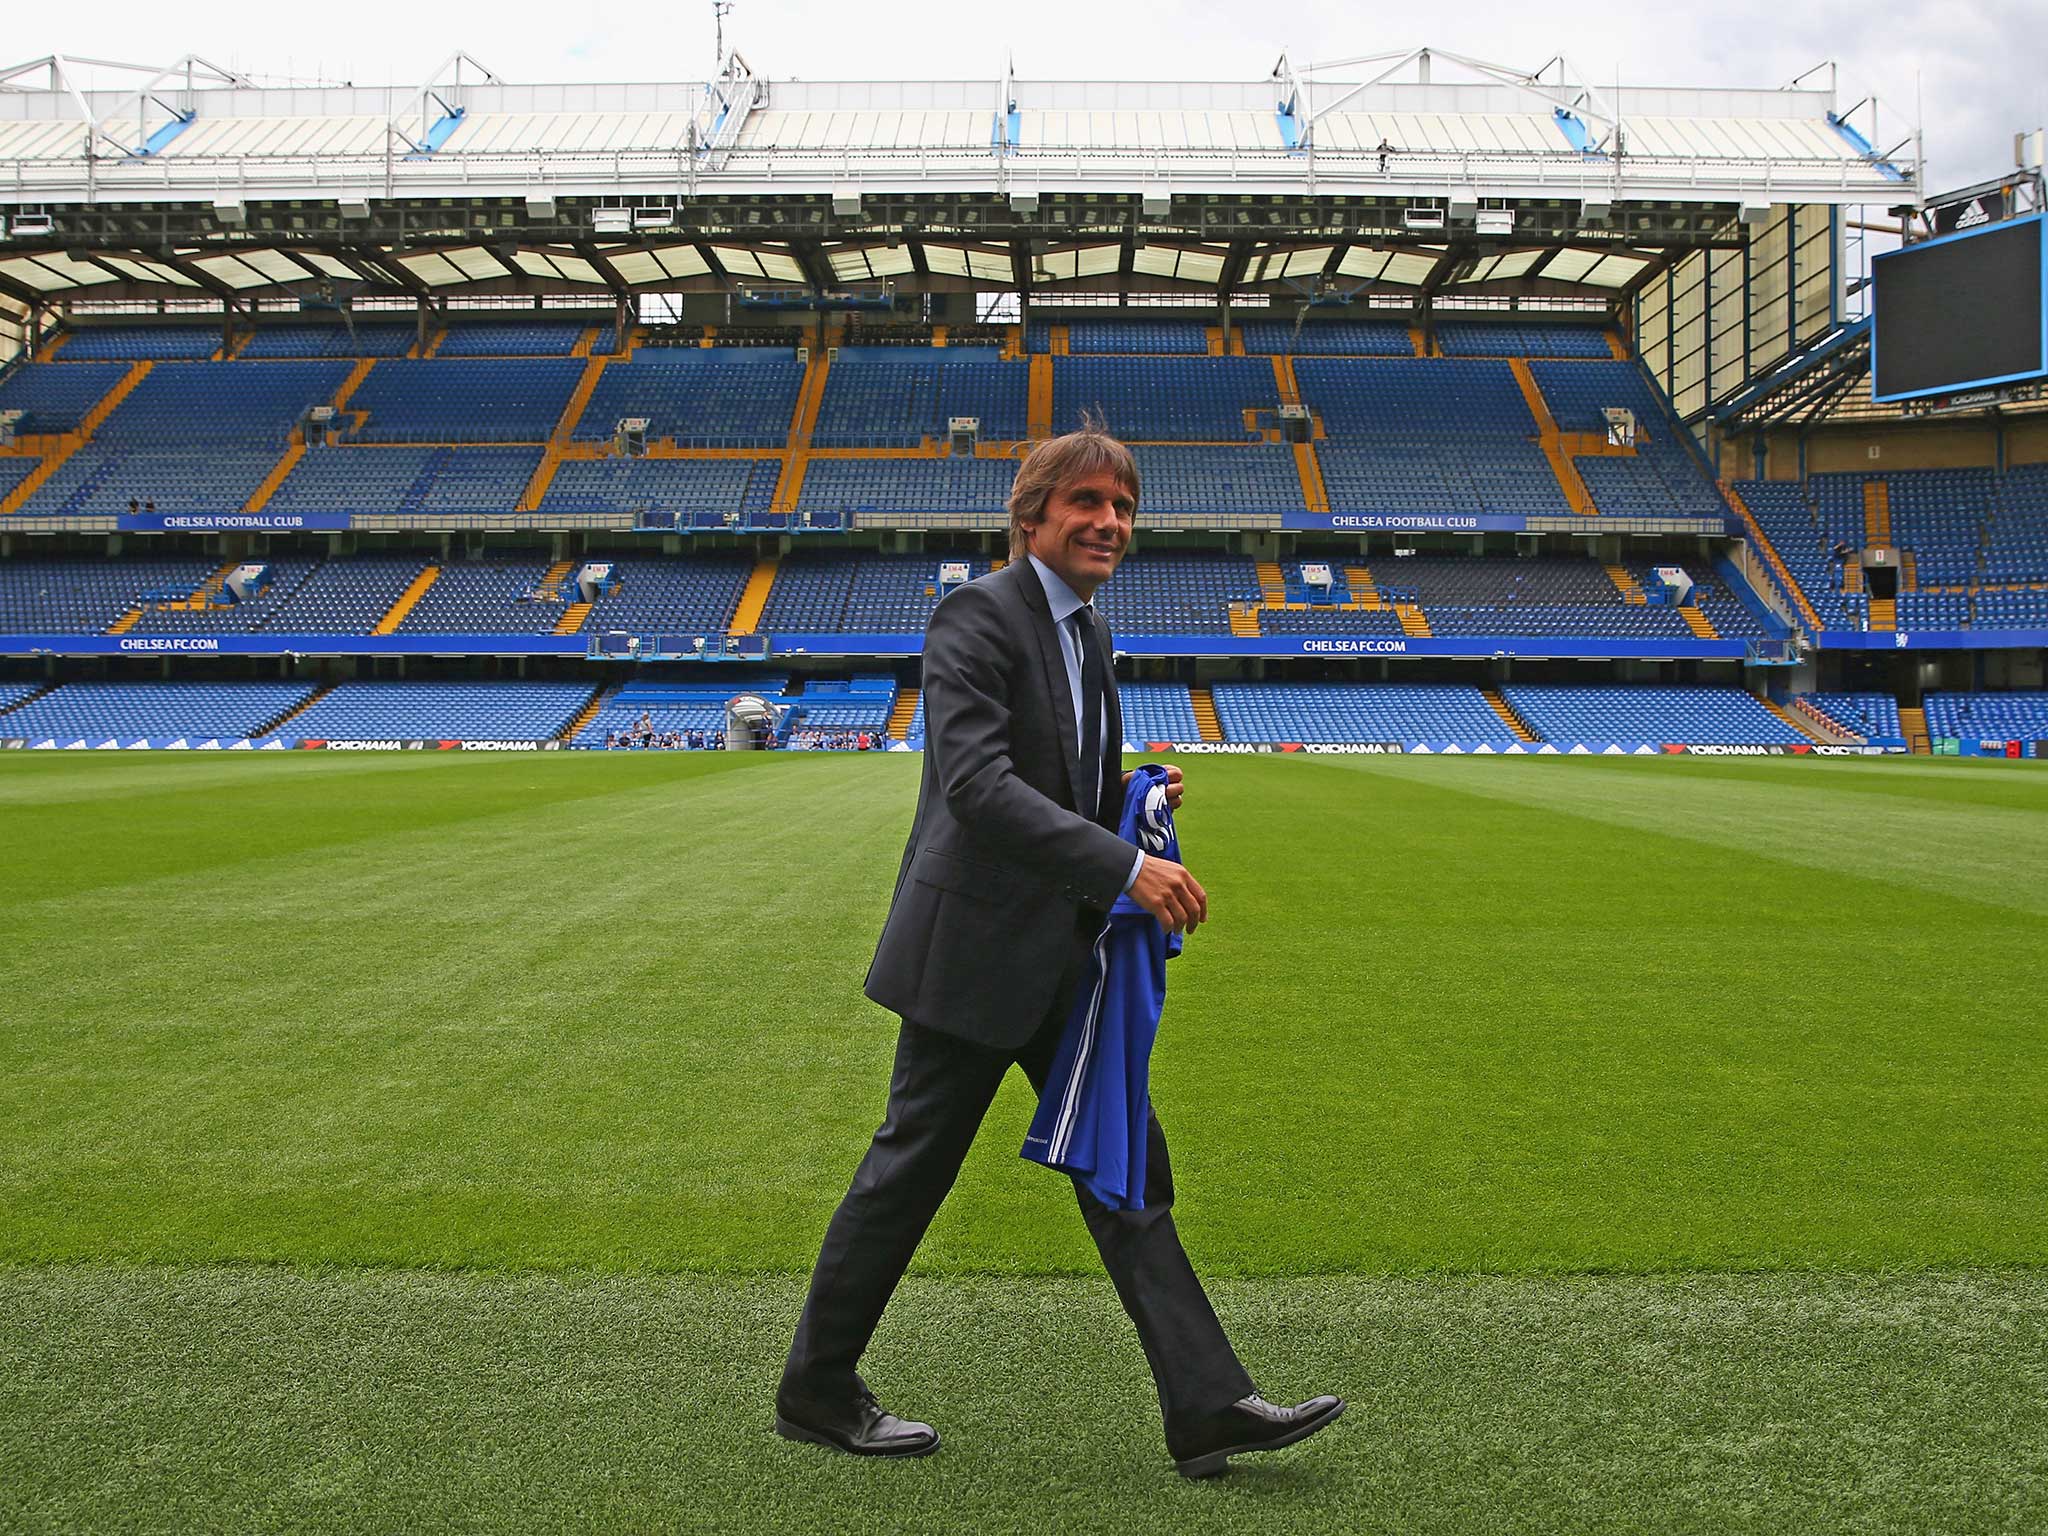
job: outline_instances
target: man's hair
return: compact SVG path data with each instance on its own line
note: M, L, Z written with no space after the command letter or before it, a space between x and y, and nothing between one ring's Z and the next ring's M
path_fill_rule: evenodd
M1081 429L1043 442L1032 448L1017 471L1007 503L1010 521L1010 560L1014 562L1027 557L1026 529L1043 521L1048 500L1061 486L1106 470L1128 489L1135 507L1140 491L1140 477L1131 450L1107 432L1105 425L1092 415L1084 415Z

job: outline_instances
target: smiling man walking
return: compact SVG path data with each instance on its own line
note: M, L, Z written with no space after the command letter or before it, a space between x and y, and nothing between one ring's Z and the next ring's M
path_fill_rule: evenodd
M856 1371L859 1359L1012 1062L1042 1088L1077 984L1110 905L1126 893L1170 931L1187 931L1208 918L1207 893L1183 865L1139 852L1117 835L1122 730L1108 637L1091 608L1094 591L1114 573L1129 542L1140 486L1131 452L1101 430L1087 429L1039 444L1020 468L1010 497L1011 559L1006 568L957 589L937 607L927 631L922 674L928 732L919 801L887 921L867 980L866 995L902 1017L886 1116L827 1230L777 1396L777 1432L857 1454L908 1457L938 1449L936 1430L885 1413ZM1143 1209L1113 1212L1076 1184L1083 1216L1143 1346L1160 1395L1168 1450L1186 1476L1225 1471L1228 1456L1292 1444L1335 1420L1345 1405L1332 1396L1285 1408L1262 1400L1233 1351L1182 1248L1172 1219L1173 1179L1157 1117L1149 1121ZM1176 810L1183 792L1177 768L1168 792Z

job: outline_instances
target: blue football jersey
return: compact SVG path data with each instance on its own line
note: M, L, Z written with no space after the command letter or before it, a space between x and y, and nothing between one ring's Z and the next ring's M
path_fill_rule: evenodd
M1182 950L1182 936L1167 934L1152 915L1125 895L1115 903L1091 953L1022 1150L1023 1157L1071 1174L1110 1209L1142 1209L1149 1113L1149 1058L1157 1034L1166 990L1165 961ZM1179 844L1167 802L1167 772L1162 766L1146 765L1135 770L1126 791L1119 829L1122 836L1147 854L1180 862Z

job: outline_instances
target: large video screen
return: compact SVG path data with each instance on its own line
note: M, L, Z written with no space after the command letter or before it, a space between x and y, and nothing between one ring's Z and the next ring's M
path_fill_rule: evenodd
M2036 214L1915 244L1877 256L1873 262L1873 396L1880 401L1895 401L2041 377L2048 372L2048 265L2044 265L2043 216Z

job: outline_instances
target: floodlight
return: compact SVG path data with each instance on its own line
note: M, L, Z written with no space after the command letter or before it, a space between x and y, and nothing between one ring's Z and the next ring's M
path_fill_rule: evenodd
M1171 195L1164 191L1152 191L1144 194L1141 200L1141 209L1146 217L1155 218L1165 217L1171 210Z
M844 217L858 217L862 212L862 198L858 188L835 188L832 193L832 210L835 216Z
M1441 232L1445 226L1445 214L1441 208L1414 206L1403 209L1402 220L1405 228L1412 231Z
M594 230L601 233L629 233L632 227L633 217L631 209L619 207L601 207L591 210L591 221Z
M1759 232L1772 221L1772 205L1768 202L1745 201L1739 205L1739 219L1751 233Z
M1448 211L1450 220L1454 222L1469 222L1473 220L1478 210L1476 195L1468 193L1454 193L1450 198Z
M48 236L54 232L54 219L46 213L22 213L14 216L11 227L14 235L18 237Z
M1595 194L1584 199L1581 204L1579 223L1584 224L1596 224L1606 222L1611 215L1612 203L1609 196L1602 194Z
M338 199L338 208L341 217L345 219L368 219L371 211L368 198L363 196L346 196Z
M240 226L246 223L246 207L242 200L235 198L218 198L213 201L212 210L217 221L223 225Z
M1020 191L1011 193L1010 204L1013 212L1025 215L1035 215L1039 209L1039 194L1035 191Z
M525 195L525 212L528 219L536 221L552 221L556 215L555 198L550 194L530 192Z
M1476 215L1476 234L1483 236L1509 236L1514 227L1514 214L1512 210L1503 208L1495 209L1479 209Z

